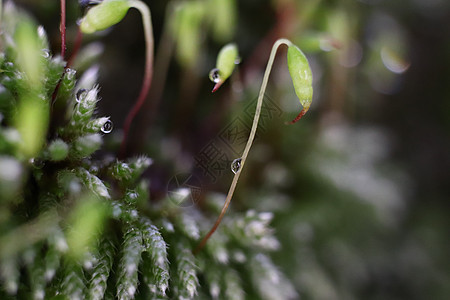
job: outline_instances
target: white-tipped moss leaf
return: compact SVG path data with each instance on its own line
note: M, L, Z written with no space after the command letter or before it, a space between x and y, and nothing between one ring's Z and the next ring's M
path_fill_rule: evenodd
M310 106L312 101L313 91L312 83L313 81L312 72L307 59L303 53L297 46L293 45L289 45L287 55L288 68L292 79L296 95L297 95L303 108L299 115L290 123L296 123L308 110Z
M217 57L216 64L216 68L211 71L210 76L211 81L216 83L212 91L215 92L231 75L234 69L236 64L239 60L239 56L237 47L235 43L231 43L224 46L220 51Z
M85 33L95 33L93 32L104 30L120 22L125 16L131 6L131 2L128 0L104 0L104 1L90 9L82 20L80 26L82 32Z

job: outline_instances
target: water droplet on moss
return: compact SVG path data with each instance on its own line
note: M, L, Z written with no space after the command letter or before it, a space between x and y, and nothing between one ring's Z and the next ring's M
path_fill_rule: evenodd
M76 70L70 68L66 68L68 69L65 69L65 80L71 80L69 81L75 80L76 72Z
M33 165L34 168L38 169L42 169L44 166L44 161L38 158L30 158L29 162Z
M49 58L50 56L50 50L48 49L42 49L42 56L45 58Z
M242 158L238 158L234 160L233 161L231 164L231 169L234 174L237 174L235 173L239 172L240 168L241 168L241 164Z
M85 89L79 89L76 94L76 102L81 102L81 99L85 97L86 96L88 91Z
M215 68L211 70L209 74L209 77L212 82L217 83L221 80L220 71L219 69Z
M106 134L111 132L113 129L113 122L109 120L107 120L103 125L101 128L101 131Z

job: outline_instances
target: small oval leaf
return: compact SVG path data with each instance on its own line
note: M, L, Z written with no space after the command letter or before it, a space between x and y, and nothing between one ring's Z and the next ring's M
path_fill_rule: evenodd
M293 83L295 91L303 107L302 113L303 112L302 116L306 113L310 106L312 101L313 91L312 83L313 79L311 70L308 61L306 57L303 53L298 47L294 45L290 45L288 49L287 55L288 67Z
M220 51L218 55L216 64L221 73L222 79L225 80L231 75L235 67L236 62L238 59L238 50L236 44L232 43L224 46Z
M131 6L130 1L126 0L105 0L98 5L90 9L82 20L80 26L82 32L85 33L95 33L93 32L104 30L120 22L125 16L128 10Z
M214 86L213 93L225 82L228 77L230 77L235 67L236 63L239 59L238 50L236 44L231 43L224 46L220 51L217 57L216 66L217 71L218 69L218 81L212 80L217 84Z

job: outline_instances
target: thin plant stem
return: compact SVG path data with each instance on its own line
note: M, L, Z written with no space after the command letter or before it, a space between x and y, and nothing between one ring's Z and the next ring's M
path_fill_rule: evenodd
M144 31L146 47L146 56L145 71L141 90L139 95L135 103L129 112L124 122L123 127L123 138L121 143L120 152L120 156L124 157L126 153L126 149L127 139L129 134L129 130L132 122L134 118L139 111L145 101L149 91L151 84L153 73L153 59L154 47L153 32L151 18L151 14L149 9L145 3L135 0L130 0L130 6L135 8L139 10L142 16L143 23L144 27Z
M64 61L65 56L66 46L66 0L61 0L60 3L61 8L60 9L61 18L60 21L61 43L61 56Z
M174 8L173 2L169 2L167 5L165 17L165 22L162 29L161 35L155 55L154 68L154 73L159 75L153 79L151 91L150 92L151 101L145 103L142 109L149 112L148 116L140 119L138 125L140 129L137 133L138 148L142 145L143 139L147 134L149 129L155 120L156 110L157 112L159 107L166 83L167 75L174 47L174 40L169 31L170 24L169 20L172 20Z
M61 0L60 3L60 23L61 45L61 50L60 54L63 61L65 59L66 43L66 2L65 0ZM53 105L56 99L62 79L65 73L67 67L67 63L64 67L64 70L59 81L58 82L52 94L52 101L51 110L53 110Z
M168 5L165 18L166 22L164 23L162 31L159 45L156 53L155 62L155 69L158 75L155 79L155 83L159 83L153 86L152 91L152 96L155 98L152 98L153 108L155 109L157 108L161 98L165 84L170 61L174 47L174 41L169 31L170 23L168 20L173 20L173 14L175 9L173 3L169 1Z
M263 80L259 94L257 102L256 109L250 134L241 159L240 169L236 172L234 176L231 184L224 204L221 212L214 225L202 240L193 252L196 254L204 247L206 243L212 235L216 230L221 222L231 202L235 189L244 166L255 137L257 129L261 111L263 99L267 85L269 76L272 68L277 50L282 44L289 46L293 44L287 39L279 39L273 45L264 75Z

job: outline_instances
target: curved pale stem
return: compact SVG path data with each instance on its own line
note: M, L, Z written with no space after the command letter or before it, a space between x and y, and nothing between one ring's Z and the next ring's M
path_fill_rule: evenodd
M256 109L250 134L241 159L241 164L239 169L234 176L227 195L224 205L220 214L215 223L211 229L208 233L202 240L193 253L198 253L204 246L209 239L216 230L224 216L230 204L239 178L244 166L255 137L257 129L261 111L263 99L267 85L269 76L271 71L277 50L282 44L289 46L293 44L287 39L279 39L273 45L264 75L263 80L259 94L257 102Z
M123 129L123 137L121 145L120 152L121 156L125 155L126 149L126 144L129 131L131 124L134 118L144 103L149 91L151 84L153 73L153 58L154 48L153 31L150 11L147 5L140 1L136 0L130 0L130 7L134 7L141 13L144 27L144 31L146 47L146 60L145 71L141 90L139 95L134 105L131 109L126 118L124 122Z

